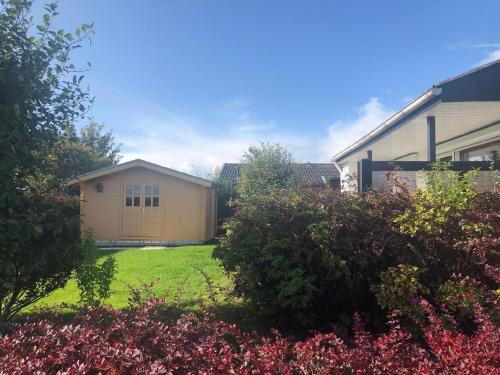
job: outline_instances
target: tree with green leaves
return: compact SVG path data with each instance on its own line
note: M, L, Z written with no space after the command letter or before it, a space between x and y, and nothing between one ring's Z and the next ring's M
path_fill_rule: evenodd
M57 4L46 4L42 23L36 26L31 15L32 0L0 0L0 321L8 319L21 310L64 285L82 258L79 228L78 203L63 196L64 178L57 170L57 163L51 162L55 148L71 131L74 123L85 115L93 100L88 91L82 87L83 71L71 64L71 54L93 35L92 25L83 25L73 33L53 29L53 21L57 13Z
M53 147L53 154L50 160L54 165L54 169L59 175L59 179L69 179L79 175L93 170L115 165L120 161L120 145L115 144L114 138L111 131L104 133L104 125L91 121L78 132L73 129ZM78 192L76 185L69 192Z
M294 185L294 173L292 165L292 155L287 149L280 145L264 142L257 146L251 146L244 155L242 161L242 166L237 187L237 191L239 198L243 201L249 201L261 195L267 195L284 188L288 188Z

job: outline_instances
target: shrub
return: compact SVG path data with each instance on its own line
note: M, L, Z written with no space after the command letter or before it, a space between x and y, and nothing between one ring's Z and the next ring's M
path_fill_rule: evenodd
M0 320L8 319L25 307L64 285L80 259L78 206L58 195L64 188L63 179L51 162L58 143L71 128L76 119L84 116L92 101L90 93L86 90L80 70L71 63L72 52L88 40L92 31L90 25L85 25L74 35L61 29L54 30L54 18L57 14L57 4L51 3L43 7L44 16L40 25L33 24L32 0L1 0L0 5L0 207Z
M110 285L114 278L116 265L114 256L107 256L105 260L100 264L97 263L98 259L98 250L91 232L86 232L82 241L83 257L82 264L77 267L74 274L80 293L80 303L86 306L98 305L111 294Z
M79 202L71 198L49 195L27 197L25 202L29 203L22 214L24 220L17 221L17 226L8 236L0 237L0 322L9 319L23 309L49 294L56 289L63 287L71 276L71 272L81 262ZM12 219L16 221L20 217L16 215Z
M458 276L454 275L453 278L440 285L437 291L437 300L441 303L448 309L452 311L460 311L458 310L472 311L474 305L480 303L484 302L484 297L482 289L478 282L469 277L462 278Z
M403 314L407 314L416 318L422 314L418 302L423 296L428 294L430 291L419 282L419 275L423 272L416 267L402 264L395 267L390 267L385 271L380 274L380 283L372 286L372 290L376 295L378 303L381 307L390 311L397 311Z
M219 243L214 251L214 257L220 259L224 268L234 276L234 290L237 295L243 296L264 307L268 313L277 313L288 309L303 319L302 310L310 304L314 293L313 281L315 277L309 272L303 258L305 249L311 249L312 241L307 235L307 226L312 223L307 205L300 194L291 190L254 197L253 204L238 207L235 217L229 219L226 225L226 235Z
M395 214L401 212L409 202L404 198L391 195L377 196L373 195L359 196L338 193L330 190L301 192L285 190L263 196L249 204L242 203L238 208L235 216L226 225L227 232L214 251L214 257L220 260L224 268L234 279L235 293L261 306L263 311L295 324L298 320L305 325L348 321L356 310L381 313L370 289L371 284L378 281L378 275L390 265L401 263L411 258L411 252L400 251L405 242L391 221Z
M474 182L477 178L477 171L473 170L465 173L459 173L448 169L448 164L438 162L432 165L431 171L424 171L426 185L425 190L419 189L414 193L413 206L397 218L396 222L400 224L401 230L414 236L421 232L432 233L438 236L448 229L447 225L449 221L454 219L470 209L472 201L476 194L474 187Z
M83 311L67 325L47 320L32 319L22 324L11 325L9 332L0 338L0 373L13 375L30 373L65 374L97 373L116 374L229 374L401 374L497 374L500 366L498 351L500 343L500 330L491 323L478 306L474 307L479 329L470 336L444 328L431 306L423 301L421 305L431 323L421 326L425 334L422 345L416 342L393 321L388 333L376 337L364 331L357 316L353 341L344 341L333 333L317 334L303 341L283 337L275 330L270 338L242 332L235 326L218 320L207 314L185 314L175 321L165 320L161 312L167 310L164 300L152 298L136 308L123 311L105 309L101 307Z
M236 294L253 302L261 311L287 323L319 327L329 323L352 327L351 315L357 310L371 329L384 329L386 309L398 308L404 316L416 309L411 293L418 295L424 292L432 303L440 302L440 287L457 275L472 278L489 291L498 289L500 234L500 196L498 192L474 193L463 179L459 191L443 191L445 185L435 181L436 189L427 192L389 194L372 192L361 195L344 194L328 190L284 190L257 197L250 202L240 201L235 215L226 225L227 232L214 251L214 255L234 280L234 290ZM408 272L418 267L418 285L415 276L407 272L400 275L392 274L393 281L398 277L396 293L408 293L403 300L400 295L380 292L381 278L388 280L392 268L400 265ZM422 215L428 210L437 214ZM462 201L463 196L468 200L466 206Z
M455 275L469 276L492 289L498 287L500 236L500 194L496 192L477 193L473 190L475 171L463 174L447 170L439 163L427 175L427 190L418 190L412 197L412 204L394 219L401 233L411 236L408 245L421 259L420 263L425 267L425 272L422 276L426 283L435 288L449 280Z
M237 186L238 197L245 201L249 201L256 197L274 192L292 185L294 174L292 166L292 155L283 147L278 144L262 143L258 146L251 146L243 156L240 177Z

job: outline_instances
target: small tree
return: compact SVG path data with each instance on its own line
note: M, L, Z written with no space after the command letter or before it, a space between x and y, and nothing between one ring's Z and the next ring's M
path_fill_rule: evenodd
M104 125L92 121L81 129L78 135L74 128L65 137L58 141L54 148L51 156L51 160L61 179L73 178L78 175L93 170L114 165L118 163L121 158L119 154L120 150L120 145L116 145L111 131L103 133Z
M237 191L239 198L243 201L250 201L255 197L277 191L283 188L287 188L292 186L294 182L294 174L292 166L292 155L283 147L278 144L262 143L258 146L254 146L250 147L243 157L242 162L243 163L240 176L237 187Z
M91 232L86 232L82 243L83 255L83 263L75 270L75 276L78 287L80 290L80 302L85 306L95 306L100 304L103 300L108 298L111 293L110 286L115 274L116 266L115 258L112 256L107 256L103 263L98 265L98 250Z
M92 121L82 128L78 134L73 127L53 148L53 151L48 160L60 180L69 179L84 173L97 169L115 165L120 161L120 145L115 144L112 132L103 132L104 125ZM79 185L75 184L67 187L66 192L71 195L79 195Z
M119 154L120 150L120 145L116 145L111 131L103 133L104 124L98 124L94 120L80 130L79 141L80 144L92 150L97 163L96 167L100 168L108 166L115 165L120 161L121 157Z
M92 31L91 25L82 25L74 34L52 28L57 6L53 3L46 5L42 23L34 26L30 13L32 0L0 0L0 246L0 320L6 320L24 308L64 285L81 259L78 207L73 201L62 196L63 178L51 160L59 141L68 133L76 119L83 117L92 100L86 90L81 87L83 75L70 61L71 52L91 37Z

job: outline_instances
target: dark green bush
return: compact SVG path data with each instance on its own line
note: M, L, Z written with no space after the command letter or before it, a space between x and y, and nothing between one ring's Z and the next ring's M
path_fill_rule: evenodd
M226 224L227 233L214 251L214 255L234 278L235 293L254 302L265 312L289 322L298 321L306 325L336 320L349 322L354 311L360 310L381 312L369 287L378 280L379 273L391 265L412 257L399 251L402 243L391 220L395 212L400 212L409 204L406 200L390 195L361 197L336 193L330 190L300 192L286 190L263 196L249 204L241 204L238 208L235 217Z
M460 276L472 278L491 291L498 288L498 240L500 236L500 193L471 193L466 207L452 194L438 194L441 205L447 204L449 215L419 217L418 212L424 204L437 204L433 196L420 193L414 195L405 193L397 194L369 193L362 195L343 194L329 190L316 191L312 190L302 191L284 190L256 197L250 202L240 202L235 215L226 225L227 232L213 253L234 280L234 292L259 306L262 312L273 316L283 322L319 327L329 323L351 326L350 318L356 310L371 328L381 329L385 328L386 314L396 308L404 315L411 315L414 311L412 306L423 293L432 302L442 302L444 291L451 290L451 284L444 284ZM431 225L419 227L416 223L423 218ZM382 291L382 285L395 284L395 289ZM432 225L433 217L438 218L439 223ZM407 230L417 225L417 230Z
M11 210L9 219L16 223L9 232L0 237L0 291L0 321L7 320L24 308L46 296L55 290L64 286L71 275L72 270L81 262L79 201L68 197L46 196L30 196L26 194L20 194L16 202L22 202L23 210Z
M83 25L73 34L60 29L54 29L57 6L54 2L32 10L33 2L28 0L0 0L0 15L0 320L6 320L27 306L64 285L81 258L78 206L78 202L67 201L61 194L65 187L60 169L51 162L56 154L60 153L59 147L66 134L73 129L77 119L84 117L92 101L92 97L86 88L80 68L71 64L72 52L88 40L92 33L91 25ZM40 24L35 24L33 14L44 13Z
M221 260L226 270L235 276L235 294L244 296L265 308L267 312L278 313L289 308L298 314L311 303L314 291L313 282L314 277L307 271L308 263L302 256L302 250L312 249L313 244L306 232L307 226L312 223L313 216L308 212L308 208L301 195L293 192L287 192L283 195L275 194L261 196L257 203L238 207L235 217L228 220L225 236L215 250L214 256Z

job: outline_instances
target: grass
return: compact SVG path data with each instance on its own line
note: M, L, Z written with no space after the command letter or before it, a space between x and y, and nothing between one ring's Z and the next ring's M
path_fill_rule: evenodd
M126 249L102 251L101 258L111 254L116 258L117 266L116 278L112 283L111 288L114 294L105 302L117 308L125 308L128 304L129 290L128 285L139 286L143 283L155 282L153 289L155 294L162 295L167 292L167 299L173 300L179 294L184 309L194 311L198 310L201 302L209 302L205 279L198 269L203 269L218 286L227 287L230 283L217 262L211 256L214 245L201 245L199 246L186 246L161 249ZM64 289L57 290L31 307L27 312L32 311L38 307L45 306L53 306L63 302L76 304L79 300L79 292L74 280L70 280Z
M197 246L185 246L160 249L142 249L134 248L102 251L100 257L102 261L108 255L112 255L116 258L117 266L116 278L111 284L112 294L105 304L118 308L124 308L128 306L128 299L130 295L129 285L137 287L145 283L154 282L153 292L158 295L167 295L167 300L171 302L173 318L184 312L199 311L202 304L218 318L227 322L237 324L241 329L249 331L255 330L262 334L266 334L274 322L260 318L252 306L238 298L226 298L220 292L215 306L210 299L205 278L200 271L201 268L214 283L217 288L230 289L231 283L218 263L211 257L214 245L199 245ZM23 314L36 314L40 307L54 307L61 303L76 304L79 300L79 291L74 280L70 280L64 288L56 291L25 310ZM60 312L68 321L73 318L76 312L70 309L60 307ZM181 303L177 306L177 296Z

